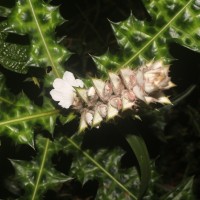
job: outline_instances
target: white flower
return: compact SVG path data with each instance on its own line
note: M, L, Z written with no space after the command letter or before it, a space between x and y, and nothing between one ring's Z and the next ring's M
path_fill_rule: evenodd
M50 94L55 101L59 101L59 105L64 108L69 108L74 102L76 96L76 92L74 88L75 87L81 87L81 89L84 85L84 83L79 79L75 79L75 78L72 72L66 71L63 76L63 79L57 78L54 80L53 84L54 90L53 88L50 92Z
M63 80L67 82L69 84L74 87L79 87L83 88L84 84L82 80L78 79L75 79L74 75L72 75L74 74L68 71L66 71L63 76Z

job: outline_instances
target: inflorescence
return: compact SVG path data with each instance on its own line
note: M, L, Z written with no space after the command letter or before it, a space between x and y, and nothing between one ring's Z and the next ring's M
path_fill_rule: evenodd
M108 72L109 80L105 81L94 78L92 80L93 86L88 88L85 87L83 81L79 79L75 79L74 75L70 72L66 71L64 74L63 79L58 78L54 80L53 85L54 89L49 92L55 101L59 101L60 106L67 109L71 106L74 109L81 114L79 131L81 132L89 126L94 127L98 127L103 120L109 120L120 114L122 112L128 109L135 109L138 107L137 102L142 101L148 104L156 102L163 104L171 104L171 103L168 97L164 95L163 91L172 87L175 86L168 75L169 71L169 66L165 66L162 61L158 61L154 62L152 61L136 69L130 69L129 67L121 69L116 73L114 72Z

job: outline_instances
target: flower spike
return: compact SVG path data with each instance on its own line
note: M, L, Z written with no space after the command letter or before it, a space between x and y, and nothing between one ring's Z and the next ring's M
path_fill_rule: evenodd
M175 86L168 75L169 71L169 66L165 66L161 60L157 61L152 61L136 69L132 69L128 67L119 70L119 72L108 72L109 80L104 81L100 79L92 79L93 86L88 88L84 87L83 81L79 79L75 79L74 75L68 71L64 73L63 79L58 78L54 80L53 85L54 89L49 92L55 101L58 101L60 106L67 109L71 106L75 110L81 114L79 129L79 132L83 132L87 127L97 127L98 129L100 123L105 120L109 120L120 114L122 112L128 109L138 110L138 102L142 101L148 104L152 103L171 104L171 102L168 97L164 95L163 91L171 88Z

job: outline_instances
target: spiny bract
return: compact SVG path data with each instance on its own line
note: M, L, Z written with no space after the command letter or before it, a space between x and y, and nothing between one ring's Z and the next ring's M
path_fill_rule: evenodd
M66 71L62 79L55 79L53 84L54 88L50 93L52 97L55 101L59 101L59 104L64 108L68 108L71 106L75 110L81 114L79 132L81 132L89 126L93 127L97 127L104 119L109 120L113 118L122 112L128 109L137 109L137 102L140 100L148 104L150 103L157 102L164 104L171 104L170 100L164 95L163 91L174 86L168 75L169 71L169 66L165 66L162 61L152 61L134 70L128 67L121 69L117 72L109 72L109 80L105 81L94 78L92 80L93 86L89 88L86 88L81 80L75 79L73 73Z

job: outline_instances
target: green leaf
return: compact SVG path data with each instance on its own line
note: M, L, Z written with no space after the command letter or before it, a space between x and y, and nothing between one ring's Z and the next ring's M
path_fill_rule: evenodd
M136 157L139 164L141 177L140 190L139 197L137 198L141 199L148 187L148 185L150 180L151 172L150 165L150 161L147 148L145 143L141 136L133 135L128 135L126 138L126 139L130 146L132 150Z
M61 46L58 43L55 38L55 28L59 25L64 22L64 20L59 13L59 8L57 7L51 6L41 0L18 0L9 18L9 31L13 31L19 34L28 34L31 39L31 50L29 63L35 65L40 66L51 66L54 74L57 77L61 77L62 71L61 64L69 57L69 53Z
M28 69L27 64L28 66L29 57L30 47L23 45L12 44L4 41L6 40L8 34L4 32L3 31L8 28L8 26L7 21L4 21L0 23L0 64L4 67L12 71L24 74L27 73ZM1 9L0 11L1 13Z
M192 177L188 179L183 181L175 190L166 195L161 198L161 200L184 200L182 199L187 200L191 200L195 199L193 195L192 186L193 188L193 177Z
M59 111L54 109L53 104L52 106L48 99L44 98L43 108L33 104L23 93L16 97L9 92L5 86L4 82L4 77L0 73L0 83L1 81L0 90L0 109L1 113L0 118L0 134L4 134L13 138L15 142L22 143L26 143L33 146L33 140L34 128L38 127L43 130L47 130L51 133L53 133L55 124L55 120L57 116Z
M192 50L200 52L200 31L199 24L200 14L199 16L200 8L199 0L181 0L183 1L175 0L158 1L154 0L143 0L145 6L152 18L151 22L138 20L132 15L125 21L117 23L111 23L114 33L121 48L118 56L114 55L109 52L102 56L93 58L96 63L101 75L107 76L108 70L116 70L120 68L137 66L150 61L153 59L156 60L161 59L168 63L173 59L169 53L168 46L169 42L176 42Z
M16 171L16 180L20 182L23 187L25 191L25 194L19 199L24 199L37 200L42 199L42 194L49 189L53 189L55 190L58 186L64 182L71 180L71 178L57 171L54 167L52 163L52 155L58 151L58 149L56 145L48 139L42 137L38 137L36 141L36 146L38 150L37 152L37 156L33 159L30 161L11 160L12 163Z
M121 149L117 149L109 150L104 149L100 150L96 153L88 150L84 151L78 144L81 143L82 137L79 135L75 135L71 138L60 138L57 142L66 154L73 155L73 160L70 172L70 176L74 177L79 180L83 184L90 180L98 180L100 185L96 198L100 200L120 199L129 200L133 199L137 199L135 193L137 193L139 184L139 177L136 168L126 169L120 169L120 160L124 153Z

